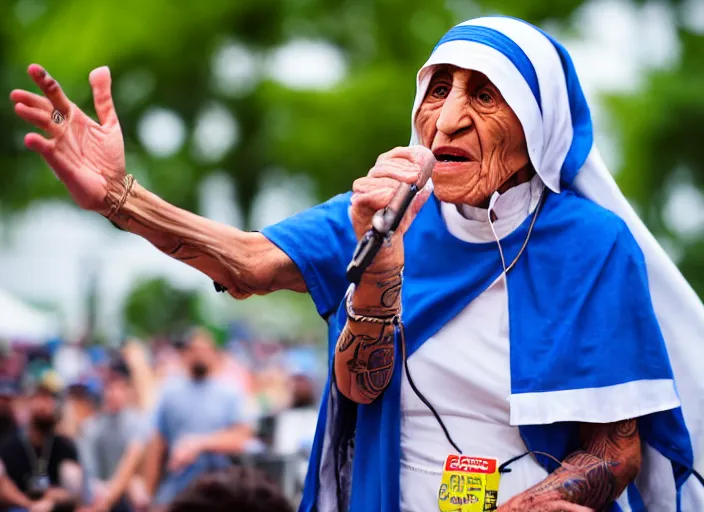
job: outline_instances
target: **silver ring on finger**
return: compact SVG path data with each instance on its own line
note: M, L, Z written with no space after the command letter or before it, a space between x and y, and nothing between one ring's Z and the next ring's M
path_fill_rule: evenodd
M66 116L58 109L54 109L51 116L52 121L57 125L62 123L66 120Z

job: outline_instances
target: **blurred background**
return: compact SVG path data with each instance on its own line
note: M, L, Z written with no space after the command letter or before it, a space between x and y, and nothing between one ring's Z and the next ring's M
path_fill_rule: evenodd
M13 87L35 90L25 71L29 62L41 63L57 78L72 101L92 113L88 74L95 66L110 65L113 78L113 92L126 143L128 169L140 183L172 203L242 229L256 230L348 189L355 178L365 174L380 153L408 142L415 74L443 33L456 23L479 15L499 13L524 18L554 34L570 51L592 109L597 143L622 190L700 295L704 296L704 65L704 0L562 0L558 2L513 0L237 0L180 1L2 0L0 4L0 89L6 96ZM23 148L22 139L28 128L14 115L11 101L0 101L0 332L4 377L16 379L52 368L67 385L94 382L99 395L102 368L117 357L146 364L160 378L179 366L178 341L188 326L205 326L238 375L232 381L258 419L275 418L293 404L291 380L304 375L318 396L325 379L325 327L307 296L284 292L239 302L215 291L209 278L163 255L142 239L116 230L104 218L77 210L43 161ZM311 437L315 421L300 428Z

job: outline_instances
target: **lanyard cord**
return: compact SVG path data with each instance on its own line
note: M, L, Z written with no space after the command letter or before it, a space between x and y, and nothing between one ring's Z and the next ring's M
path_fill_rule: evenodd
M408 359L404 328L403 323L399 321L396 325L396 330L400 334L400 338L404 368L407 379L410 386L417 398L426 405L435 418L442 430L446 438L459 455L463 455L462 451L452 437L438 412L417 387L411 376L408 365ZM532 234L535 223L540 209L546 196L543 190L533 213L533 215L526 238L521 248L511 264L506 268L503 253L499 242L499 249L502 262L502 275L506 275L515 265L523 253Z
M426 405L433 415L441 428L447 440L460 456L464 454L450 434L440 415L417 387L409 372L407 350L403 323L399 321L396 324L397 335L399 333L405 374L410 386L416 396ZM490 218L489 222L499 247L500 255L504 269L503 276L512 270L523 253L531 236L539 211L547 194L543 190L536 206L529 228L527 236L522 246L517 255L508 267L505 266L503 251ZM499 468L499 473L507 473L511 472L509 465L529 454L537 454L546 456L554 460L562 466L562 462L557 460L551 455L543 452L533 451L528 451L520 455L514 457L503 463ZM703 487L704 485L704 478L696 469L691 467L692 474Z
M33 476L42 476L47 475L48 465L54 445L54 436L53 434L49 436L44 440L44 443L38 459L35 452L34 447L31 443L27 434L23 431L22 438L24 447L27 454L30 459L30 464L32 468Z

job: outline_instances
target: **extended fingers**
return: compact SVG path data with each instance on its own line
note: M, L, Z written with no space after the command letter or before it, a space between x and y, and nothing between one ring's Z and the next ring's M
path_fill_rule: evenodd
M95 109L101 124L104 125L118 122L118 120L111 93L111 76L108 66L103 66L92 71L89 76L89 79L93 93Z
M15 106L15 111L20 118L47 132L51 132L52 130L51 112L44 109L30 107L23 103L17 103Z
M51 103L47 98L24 90L13 90L10 94L10 99L16 103L21 103L30 107L42 109L50 112L54 109Z
M35 133L30 133L25 136L24 142L26 147L32 151L36 152L43 155L47 154L51 151L52 147L52 142L39 134Z
M44 68L36 64L31 64L27 70L30 76L46 96L51 103L53 107L62 113L67 116L70 111L71 104L56 80L49 75Z

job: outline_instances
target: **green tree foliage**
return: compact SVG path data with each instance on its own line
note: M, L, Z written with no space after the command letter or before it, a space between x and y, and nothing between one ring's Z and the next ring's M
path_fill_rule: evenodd
M179 335L190 327L198 323L196 298L193 293L175 288L163 279L144 280L136 285L127 299L124 310L124 315L126 335L131 335L146 338L153 336L168 335Z
M523 18L536 24L555 23L569 29L572 14L586 1L452 0L431 3L426 0L210 0L206 1L140 0L101 1L85 0L7 0L0 3L0 90L32 86L24 71L29 62L42 62L81 107L91 109L87 74L93 68L107 63L112 68L117 109L126 139L131 168L147 186L170 201L188 209L196 209L198 183L216 169L227 172L236 180L238 199L246 214L268 168L274 167L311 177L319 200L348 189L352 181L371 166L379 153L409 141L409 107L413 97L413 77L439 37L454 23L478 15L498 12ZM609 99L607 105L623 148L623 167L617 178L655 233L673 238L683 255L681 265L688 278L704 293L704 268L697 240L679 240L662 220L668 181L676 170L684 168L700 187L704 177L700 126L704 126L704 70L700 63L704 50L704 38L681 30L682 59L675 68L653 74L637 94ZM253 88L225 92L213 81L212 60L215 51L229 40L246 47L261 66L268 51L296 38L329 42L342 52L348 69L344 79L332 88L321 90L294 90L264 77ZM0 102L0 209L11 212L39 198L68 196L38 158L22 150L21 137L27 127L13 115L9 101ZM239 127L239 142L216 161L197 157L191 144L199 113L214 101L233 113ZM152 106L176 112L186 126L187 142L172 156L159 157L147 152L138 139L139 121ZM671 0L674 9L684 2Z
M704 36L680 30L681 56L679 63L671 69L653 73L643 89L637 95L613 97L606 99L620 139L624 165L619 176L620 186L639 208L642 218L655 234L673 240L677 250L682 253L680 268L700 295L704 297L704 240L699 236L692 238L678 233L663 214L673 185L683 181L700 189L704 188L704 145L701 140L704 133L704 67L700 64L704 50Z
M370 167L379 153L408 142L408 109L413 97L413 77L435 42L454 22L483 12L471 2L454 2L447 7L419 0L365 0L357 2L325 0L271 0L186 2L129 0L98 2L75 0L44 2L36 0L10 0L1 6L2 89L32 86L24 73L27 63L39 62L46 66L81 107L91 109L87 73L93 68L107 63L112 68L117 107L129 152L141 162L142 180L167 199L188 209L197 207L197 183L217 166L236 178L241 203L247 212L265 170L273 166L312 176L320 199L347 189L353 180ZM224 94L213 87L211 60L214 50L228 38L244 45L257 55L295 38L330 42L343 52L349 70L343 82L327 91L295 91L268 80L241 94ZM149 107L164 107L178 114L191 134L199 111L215 100L233 112L240 127L240 142L219 161L204 164L194 158L187 143L180 152L167 158L154 157L141 148L137 135L137 124ZM10 103L0 105L0 122L3 127L0 201L6 209L14 209L40 197L66 197L59 183L43 169L37 158L23 151L17 141L27 127L13 116ZM539 21L550 14L550 9L503 1L492 7ZM581 2L575 0L560 2L559 16L567 15Z

